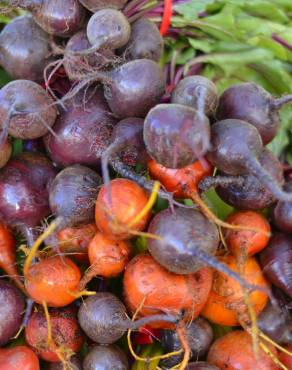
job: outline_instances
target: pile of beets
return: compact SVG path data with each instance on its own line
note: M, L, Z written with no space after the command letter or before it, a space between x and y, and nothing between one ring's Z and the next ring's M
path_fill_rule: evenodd
M214 82L200 75L187 75L170 90L159 62L163 53L163 40L156 24L134 9L142 2L121 0L11 0L7 5L10 10L22 8L25 14L11 20L0 32L0 63L13 80L0 89L0 265L2 272L0 283L0 370L72 369L97 370L123 369L261 370L292 369L292 182L284 176L283 165L266 146L276 136L280 123L279 109L292 100L292 96L272 97L267 91L253 83L243 83L231 86L219 97ZM212 188L232 210L226 220L219 219L203 194ZM12 156L12 146L21 143L23 151Z

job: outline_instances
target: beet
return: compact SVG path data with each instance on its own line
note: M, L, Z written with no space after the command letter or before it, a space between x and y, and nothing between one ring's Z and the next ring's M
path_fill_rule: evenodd
M146 18L140 18L132 24L132 28L131 35L129 41L125 46L123 50L127 59L131 60L140 59L149 59L158 62L162 56L164 43L159 31L155 23L150 20Z
M273 178L262 166L259 161L261 155L264 149L261 138L256 128L247 122L235 119L226 119L228 120L219 121L212 125L211 132L211 148L207 157L211 163L221 171L233 176L251 174L255 176L277 199L292 202L292 194L285 192Z
M274 221L278 229L284 232L291 233L292 231L292 204L288 202L280 201L276 204L276 205L274 209L273 214ZM288 192L292 192L292 181L288 181L284 186L284 190Z
M25 139L34 139L45 135L51 128L55 122L57 115L56 107L52 105L53 101L50 96L48 96L44 89L36 83L28 80L15 80L4 86L0 91L0 126L3 130L0 138L0 142L7 138L7 133L16 138Z
M97 370L106 369L125 370L129 369L128 361L126 356L121 349L116 346L113 345L109 346L94 346L89 352L84 359L83 364L83 370Z
M194 273L200 269L205 265L198 257L196 252L201 251L209 255L214 255L219 244L219 236L217 227L198 211L192 209L178 208L173 212L169 209L164 210L155 215L148 228L148 232L163 237L161 240L152 238L148 240L148 249L150 253L156 261L170 271L179 274L185 274Z
M275 305L269 303L260 314L257 319L257 323L260 330L266 334L271 339L277 343L282 344L292 344L292 320L288 312Z
M277 99L273 98L266 90L254 83L248 83L236 84L227 89L220 97L217 116L220 120L230 118L243 120L248 122L258 129L264 144L268 143L276 136L280 123L280 119L278 111L282 106L284 104L292 100L291 96L288 96Z
M50 133L45 136L44 141L46 149L52 160L61 166L66 166L74 164L79 164L91 166L98 166L102 155L110 143L111 134L116 121L111 113L105 100L101 89L96 90L90 89L80 91L74 98L66 103L66 111L62 110L55 124L54 129L55 135Z
M21 325L25 305L24 298L21 292L13 285L2 279L0 281L0 345L3 346L8 343L11 338L16 335Z
M268 280L277 287L284 291L291 299L292 297L292 237L289 235L281 234L279 233L274 235L270 240L268 247L263 250L260 255L260 262L264 273Z
M228 204L238 209L255 210L266 208L271 206L276 200L272 193L264 186L256 176L250 174L239 176L232 176L219 172L217 177L207 177L200 182L199 187L203 191L215 185L217 194ZM272 152L265 148L259 158L259 162L263 168L267 171L278 184L279 186L283 186L284 180L283 169L281 164L277 158Z
M32 14L34 19L43 30L52 35L62 37L68 37L72 35L82 27L86 12L78 0L66 0L66 7L63 0L19 0L17 6L30 11Z
M100 50L93 54L86 56L82 56L74 55L74 52L83 51L87 49L91 46L89 42L85 31L84 30L78 32L71 37L66 45L64 52L64 61L63 63L65 71L71 81L83 79L88 73L92 73L94 70L98 70L104 68L111 64L115 59L115 54L110 49Z
M122 9L123 7L127 2L127 0L114 0L106 1L106 2L103 0L79 0L80 3L86 8L92 12L95 12L101 9L107 8Z
M210 80L202 76L196 75L183 78L176 86L172 93L171 100L172 103L185 105L191 107L204 113L208 116L213 116L216 111L218 103L218 98L216 85Z
M64 169L59 173L51 184L49 198L50 206L53 214L59 218L60 226L62 229L66 226L72 226L84 223L90 223L94 218L95 201L101 184L101 179L99 175L92 170L84 166L78 165L74 165Z
M186 370L219 370L219 368L217 366L210 364L206 362L202 362L201 361L197 362L193 362L189 363L187 367L186 366Z
M169 315L156 315L148 316L134 322L127 316L126 309L123 303L116 297L113 294L105 292L98 292L93 296L86 298L79 308L78 316L79 324L88 337L95 342L101 344L111 344L121 338L128 329L136 329L144 325L153 321L159 321L176 322L177 318Z
M104 84L105 90L105 97L113 113L119 118L136 117L144 117L153 106L159 102L165 90L165 80L161 69L158 64L153 61L145 59L140 59L123 64L109 72L98 72L94 73L78 85L61 100L64 101L70 99L85 86L96 81L100 81Z
M8 72L13 79L25 79L35 81L42 81L43 77L44 69L51 59L50 54L51 52L49 36L38 26L30 15L15 17L3 29L0 35L0 63L4 69Z
M204 156L209 148L210 140L210 126L208 118L204 115L199 113L190 107L178 104L160 104L150 110L146 117L144 125L144 141L148 152L153 159L160 164L168 168L181 168L189 165L199 158Z
M198 358L202 358L206 355L213 340L213 333L212 329L210 325L205 319L201 318L196 318L192 323L187 326L186 331L187 340L191 350L191 358L189 359L197 360ZM161 331L161 344L166 354L167 353L177 351L181 348L181 343L178 336L177 332L174 330L165 329ZM183 354L169 358L165 360L160 363L163 367L170 368L180 363L183 357Z
M25 152L10 160L6 166L0 172L0 215L10 226L16 226L26 234L27 229L34 227L39 224L42 219L50 214L48 194L48 187L56 175L56 171L51 163L44 155L36 153L25 153Z
M72 355L74 356L70 357L70 360L68 364L70 368L70 370L83 370L82 363L82 362L79 356L77 355ZM50 363L48 370L64 370L64 364L63 364L60 362L56 363Z

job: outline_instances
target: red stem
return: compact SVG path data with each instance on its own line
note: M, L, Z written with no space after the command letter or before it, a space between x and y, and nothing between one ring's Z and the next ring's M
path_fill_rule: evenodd
M168 30L170 26L171 22L172 12L173 11L172 6L172 0L164 0L164 11L162 21L160 28L160 32L162 36L164 36Z

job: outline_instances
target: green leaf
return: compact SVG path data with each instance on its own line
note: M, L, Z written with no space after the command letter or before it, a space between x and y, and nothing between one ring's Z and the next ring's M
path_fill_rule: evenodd
M257 0L255 1L246 1L244 8L246 10L254 15L272 20L273 21L279 22L283 22L284 23L289 21L289 18L285 13L278 5L271 3L271 1L261 0Z
M207 40L201 40L190 38L188 38L188 41L191 46L196 50L199 50L204 52L205 53L209 53L214 50L212 44L213 43L209 41L211 40L205 39Z
M287 61L288 57L288 50L282 46L282 45L270 38L265 36L257 36L249 39L249 44L253 46L256 46L270 50L274 55L274 57L278 58L284 61Z
M224 202L219 197L214 189L209 190L203 194L203 197L206 203L210 208L213 212L213 213L217 215L220 219L225 220L228 215L233 212L234 208L228 205Z
M20 139L14 139L13 142L13 156L15 156L19 154L23 151L23 141Z
M1 68L0 69L0 87L2 87L12 80L10 76Z
M174 10L179 14L183 15L187 20L193 20L198 18L198 14L206 10L207 5L213 3L214 0L199 0L201 1L196 0L192 0L185 3L177 5L174 6Z
M271 143L269 143L267 147L278 157L279 157L284 150L285 150L289 143L289 139L288 132L292 133L292 107L291 105L287 105L282 108L280 112L280 118L281 118L280 122L281 122L277 135Z
M163 350L161 346L158 342L145 346L143 346L141 351L139 351L139 356L145 358L149 358L162 355L163 354ZM159 359L147 362L139 361L135 361L131 369L134 370L156 370L158 366L160 360Z

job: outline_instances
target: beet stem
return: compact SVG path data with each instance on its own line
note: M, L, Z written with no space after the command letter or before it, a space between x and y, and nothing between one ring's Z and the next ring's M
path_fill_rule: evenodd
M134 330L153 322L162 321L177 324L180 319L180 317L171 315L161 314L155 314L157 315L147 316L135 321L130 321L128 324L128 329Z
M286 95L280 98L274 99L273 99L271 103L272 107L277 110L278 110L284 105L291 102L292 100L292 95Z
M256 158L250 158L248 162L248 164L247 168L249 168L254 176L258 178L271 193L279 200L286 202L292 202L292 193L288 193L282 190L280 186L276 183L272 177L260 164Z
M10 108L10 109L4 122L2 126L2 131L0 135L0 149L2 148L5 143L8 136L8 132L10 121L15 113L16 113L14 105Z
M210 188L220 186L224 188L234 185L239 186L243 185L245 179L241 176L218 176L214 177L210 176L207 176L200 182L198 186L200 191L204 192L210 189Z

